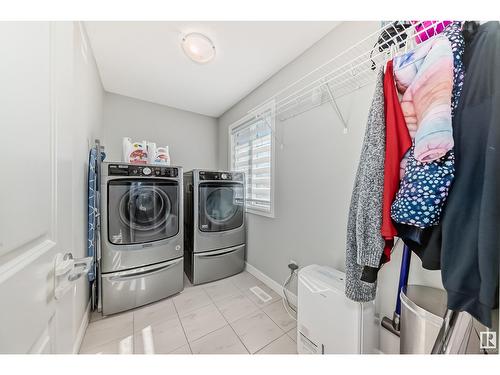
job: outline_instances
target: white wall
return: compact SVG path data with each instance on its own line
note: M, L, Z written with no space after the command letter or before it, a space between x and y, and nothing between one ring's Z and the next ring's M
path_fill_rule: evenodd
M74 129L72 142L73 160L73 253L75 257L83 257L87 255L87 182L89 146L93 144L95 139L102 137L102 121L104 92L95 60L82 22L74 22L73 37L74 80L72 125ZM84 278L79 281L75 292L74 305L74 322L73 327L76 338L89 301L88 278Z
M8 353L70 353L76 351L85 327L87 306L89 301L88 281L85 277L77 281L69 291L56 300L54 290L54 260L57 253L64 254L70 251L76 258L86 256L87 242L87 188L88 140L100 135L102 120L102 102L103 90L91 51L84 48L85 33L76 22L42 22L0 22L0 44L6 56L0 65L1 76L9 78L1 86L0 128L3 139L8 139L3 168L11 170L9 184L3 184L1 193L0 236L0 296L8 307L0 310L0 351ZM28 168L11 168L24 163Z
M347 216L355 173L357 168L366 121L374 87L371 85L339 100L339 105L348 124L348 134L343 134L343 128L336 114L328 104L317 108L284 122L277 121L277 138L284 144L283 149L276 147L276 189L275 193L276 218L268 218L248 213L248 263L260 270L278 283L282 283L289 273L287 266L290 259L295 259L301 267L314 263L328 265L344 271ZM227 169L228 159L228 126L242 117L252 108L268 98L294 80L326 61L379 27L379 22L344 22L308 50L224 114L219 120L219 166ZM394 308L401 255L401 247L394 252L393 260L380 271L377 301L377 309L380 314L391 317ZM413 259L410 277L411 282L441 287L440 273L422 270L418 259ZM383 334L381 344L382 351L395 352L399 350L396 338Z
M218 128L216 119L198 114L111 93L106 93L104 97L104 132L103 139L106 149L107 161L120 161L122 157L122 138L127 136L136 141L146 140L156 142L158 146L168 145L173 165L182 166L185 171L195 168L217 169L217 160Z

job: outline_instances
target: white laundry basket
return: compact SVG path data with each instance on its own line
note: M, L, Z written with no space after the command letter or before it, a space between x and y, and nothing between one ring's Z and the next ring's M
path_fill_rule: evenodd
M400 345L400 354L430 354L443 322L443 318L447 310L446 305L447 298L445 290L419 285L409 285L406 290L406 294L403 290L400 295L402 304L401 312Z

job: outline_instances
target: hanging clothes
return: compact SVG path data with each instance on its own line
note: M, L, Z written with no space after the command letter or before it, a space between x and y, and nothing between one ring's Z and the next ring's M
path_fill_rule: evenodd
M424 229L428 227L436 225L439 221L442 209L446 200L450 186L454 176L454 156L452 152L448 152L444 157L429 163L422 163L417 161L414 156L414 145L410 152L401 186L391 207L391 216L394 221L400 224L405 224ZM404 240L402 233L398 229L398 236Z
M382 252L373 252L369 254L370 260L370 264L366 262L361 275L361 280L368 283L373 283L377 280L378 272L382 264L390 261L391 251L394 245L394 238L397 233L396 227L391 219L390 212L391 206L399 186L402 175L400 172L400 166L402 158L411 146L411 140L399 100L394 81L393 70L393 61L389 61L386 66L386 71L384 77L384 110L386 123L385 132L386 145L384 155L384 180L382 210L382 224L380 232L384 240L384 247Z
M405 121L394 82L393 69L393 60L386 63L386 71L384 77L384 110L386 126L385 127L385 140L386 142L384 154L384 175L382 205L382 224L380 230L381 235L384 240L384 246L382 252L373 252L369 254L371 262L363 267L361 275L361 281L368 283L373 283L377 280L378 272L382 264L390 261L391 251L394 245L394 238L397 233L396 227L391 219L390 213L391 205L397 192L402 175L400 172L400 166L402 158L411 146L411 139Z
M452 126L454 129L455 125L454 117L459 103L465 77L465 67L463 61L463 57L466 45L470 44L479 26L479 23L473 22L465 22L463 28L461 22L455 22L445 29L443 33L449 40L452 46L454 58L454 81L451 110L453 119ZM398 227L398 231L405 239L405 243L422 259L422 267L429 270L441 270L441 246L442 232L441 222L438 225L424 230L417 230L403 224Z
M410 134L414 142L414 151L415 159L421 162L427 162L441 158L453 147L453 141L451 121L451 95L453 84L453 56L450 43L445 36L440 35L434 39L420 46L416 49L394 59L394 74L399 93L403 94L401 105Z
M397 231L392 221L390 212L392 203L398 190L401 176L400 167L401 161L408 150L411 146L411 139L399 100L394 81L393 61L392 60L387 63L384 81L385 108L386 124L386 143L384 167L384 185L381 233L386 242L384 252L387 261L390 260L390 254Z
M465 77L465 68L463 62L463 56L465 48L465 42L462 30L462 22L454 22L446 27L442 34L447 37L450 43L453 55L453 85L451 105L451 116L454 117L460 99Z
M453 143L451 127L451 112L458 101L463 81L463 66L462 62L463 44L460 22L448 23L443 33L444 37L448 38L449 42L431 42L395 59L398 71L394 74L397 86L404 94L401 106L393 84L388 79L386 93L386 110L393 110L394 115L386 114L387 119L393 118L406 126L412 138L420 137L422 147L431 150L435 140L426 133L444 129L444 134L449 134L451 140L445 148L451 148ZM390 253L393 243L392 239L397 234L415 252L425 243L432 233L424 230L439 222L440 214L453 178L454 168L454 155L451 149L435 161L419 162L415 157L415 141L414 139L400 164L401 185L396 195L389 199L389 217L385 222L386 233L393 234L386 243L381 264L390 259ZM379 268L364 267L362 280L373 283L376 279ZM445 102L447 110L438 115ZM425 138L431 138L427 144ZM450 98L453 89L453 100ZM435 146L434 152L440 148ZM398 180L395 188L399 187Z
M383 69L380 69L377 77L374 95L368 117L360 159L354 183L350 206L347 229L346 256L346 286L345 293L347 297L355 301L365 302L375 299L376 284L361 281L362 270L364 265L378 266L384 247L384 241L381 235L382 215L382 199L384 180L385 128L384 103L384 76Z
M415 40L417 44L421 43L425 41L433 36L442 32L452 21L413 21L410 23L415 24Z
M457 311L467 311L486 326L491 327L491 311L498 303L498 292L500 237L500 166L500 70L500 25L496 20L480 26L470 45L465 48L464 59L466 73L461 98L454 120L456 171L455 178L441 222L441 230L432 235L424 253L438 254L441 250L441 267L443 284L448 294L448 308Z
M391 216L396 223L399 237L415 252L422 258L421 247L430 236L431 232L424 233L425 229L437 225L440 219L442 209L445 203L454 175L454 153L452 149L444 156L436 160L424 163L417 161L414 156L414 146L409 153L402 184L391 207ZM443 31L443 35L447 37L450 43L453 56L453 85L451 95L451 116L454 115L461 93L465 73L462 58L464 50L464 42L460 22L453 22Z

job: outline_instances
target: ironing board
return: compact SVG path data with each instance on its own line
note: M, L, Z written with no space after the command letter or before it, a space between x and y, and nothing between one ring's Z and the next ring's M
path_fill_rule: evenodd
M98 139L95 144L89 151L88 180L88 225L87 256L94 258L88 275L89 281L91 285L92 301L92 309L94 309L96 302L96 287L95 282L97 271L96 269L97 265L96 259L97 249L99 245L99 217L100 209L99 205L100 201L99 180L100 166L100 162L104 160L105 155Z

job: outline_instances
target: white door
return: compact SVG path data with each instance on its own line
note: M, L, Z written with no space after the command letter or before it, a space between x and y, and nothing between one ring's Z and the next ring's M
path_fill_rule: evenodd
M0 22L0 112L1 167L0 194L0 353L63 353L73 351L74 333L72 292L57 301L54 297L54 262L56 254L71 252L72 234L72 167L71 116L72 112L71 93L73 81L73 24L69 22Z

